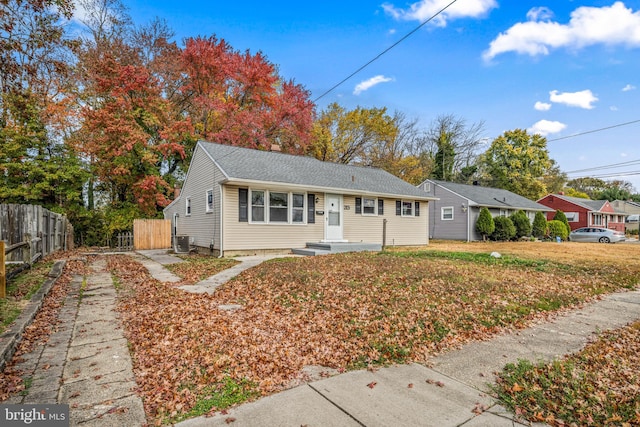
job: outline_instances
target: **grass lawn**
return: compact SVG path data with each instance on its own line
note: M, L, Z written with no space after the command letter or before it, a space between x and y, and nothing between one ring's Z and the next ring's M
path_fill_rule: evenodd
M319 365L344 370L391 363L424 362L438 352L471 340L485 339L506 329L524 327L533 320L580 304L604 293L637 286L640 276L640 264L628 259L637 259L640 246L525 242L502 244L498 243L458 244L435 242L428 247L377 253L342 254L318 257L275 259L246 271L211 295L191 294L153 280L141 265L126 256L109 257L110 268L126 292L119 304L133 355L134 368L149 420L168 422L216 410L288 387L306 365ZM240 304L242 309L226 312L217 307L224 304ZM502 253L502 258L489 257L493 250Z
M20 314L22 310L29 301L33 294L37 292L40 287L46 280L49 272L54 262L52 261L43 261L37 263L29 269L22 272L7 283L6 290L7 299L0 299L0 334L2 334L7 328Z

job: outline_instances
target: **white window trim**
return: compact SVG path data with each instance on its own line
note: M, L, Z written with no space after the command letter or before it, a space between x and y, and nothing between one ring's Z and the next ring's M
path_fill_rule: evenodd
M401 200L401 216L404 217L414 217L415 215L415 201L411 200ZM404 204L406 203L410 203L411 205L411 214L405 214L404 209Z
M249 188L248 197L248 222L251 224L274 225L307 225L308 196L307 192L290 191L270 190L257 188L255 189ZM287 221L282 221L272 222L270 219L270 192L287 194ZM252 193L255 191L264 192L264 221L254 221L252 217ZM303 222L293 222L293 194L299 194L303 196L303 205L302 209L303 213Z
M567 217L567 221L571 223L579 222L579 212L565 212L565 216ZM568 218L571 217L571 219Z
M212 213L214 210L214 190L212 189L208 189L205 193L205 212L208 213ZM209 194L211 194L211 204L209 204Z
M189 197L188 196L185 200L185 216L191 216L191 212L192 208L191 203L191 198Z
M441 207L441 220L444 221L450 221L454 220L454 207L452 206L444 206L446 207ZM445 210L447 210L450 209L451 211L451 218L445 218Z
M361 215L366 216L378 216L378 198L364 197L363 195L361 198ZM364 203L365 199L372 200L374 201L374 212L372 213L365 213L365 208Z

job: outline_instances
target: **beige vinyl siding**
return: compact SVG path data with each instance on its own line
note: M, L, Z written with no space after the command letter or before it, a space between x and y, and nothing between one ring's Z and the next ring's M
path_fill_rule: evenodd
M428 203L420 200L420 217L410 217L396 216L395 210L396 204L396 199L384 198L384 214L375 216L356 214L355 207L355 196L344 196L344 205L350 207L344 210L344 238L350 242L383 243L383 220L387 218L386 235L386 246L418 246L428 244L427 232L428 216Z
M261 250L303 248L309 242L317 242L323 239L324 231L324 216L315 214L315 224L259 224L239 221L239 211L238 186L226 185L223 187L224 199L223 218L224 224L223 251ZM293 192L300 193L300 189L292 189L284 187L257 187L253 190L269 190L283 192ZM314 193L319 200L316 206L316 210L322 210L324 205L324 194Z
M201 148L197 147L178 201L165 213L165 217L171 220L173 211L179 214L177 220L177 235L185 235L190 237L191 244L200 247L208 248L213 241L215 250L220 248L220 229L219 225L220 211L220 187L217 183L224 179L223 175L208 156ZM213 200L214 208L212 212L206 213L206 191L213 189ZM191 216L186 215L186 198L191 199ZM170 216L166 216L171 210Z

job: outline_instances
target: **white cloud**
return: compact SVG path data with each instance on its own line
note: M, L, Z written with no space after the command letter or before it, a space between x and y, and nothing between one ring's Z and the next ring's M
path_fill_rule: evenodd
M572 11L569 23L565 24L549 21L532 21L517 23L492 41L488 49L483 54L483 58L488 61L502 53L511 52L533 56L542 55L548 55L551 49L562 47L576 49L598 44L610 45L623 45L631 47L640 47L640 12L635 12L625 7L624 3L617 1L613 5L599 8L583 6ZM528 16L534 18L548 17L548 15L530 11Z
M363 92L378 84L393 81L393 79L382 75L377 75L367 80L363 81L355 86L353 94L358 95Z
M548 20L552 19L554 15L552 11L546 7L534 7L528 11L527 16L528 21L535 21Z
M491 10L498 7L497 0L467 0L456 2L436 17L432 21L436 26L445 27L448 21L463 18L478 18L484 16ZM422 22L432 17L449 4L451 0L421 0L412 4L406 9L398 8L389 3L384 3L382 6L385 12L397 20L416 20Z
M623 92L635 90L636 88L636 87L630 84L627 84L622 90Z
M616 106L611 106L609 107L610 111L618 111L618 107Z
M627 153L622 152L620 155L622 157L627 157L628 156Z
M539 134L543 136L548 136L546 135L560 132L566 128L566 124L556 121L540 120L533 125L528 131L534 134Z
M599 99L589 90L585 90L571 93L569 92L565 92L561 93L555 90L549 92L551 102L563 104L573 107L577 107L585 109L592 109L595 107L591 105Z
M535 103L534 108L535 109L539 111L547 111L551 109L552 105L552 104L538 101L538 102Z

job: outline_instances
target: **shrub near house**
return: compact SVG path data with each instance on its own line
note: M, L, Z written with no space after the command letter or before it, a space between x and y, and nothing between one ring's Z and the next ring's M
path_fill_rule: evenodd
M558 220L552 220L548 222L549 237L552 239L559 237L563 240L567 240L569 234L566 225L562 221Z

